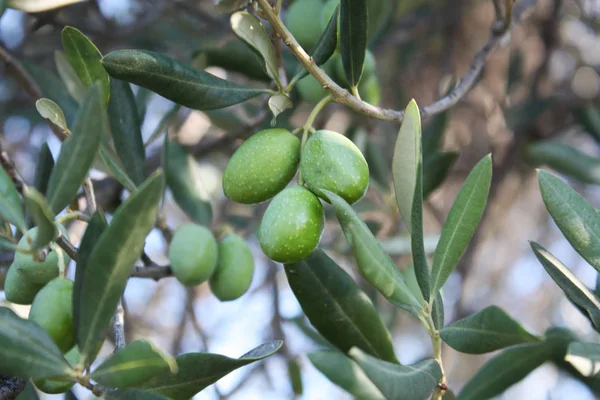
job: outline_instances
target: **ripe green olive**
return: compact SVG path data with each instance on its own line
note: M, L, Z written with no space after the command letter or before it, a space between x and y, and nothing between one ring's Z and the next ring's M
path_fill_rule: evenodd
M38 389L45 393L52 394L57 394L66 392L74 385L75 381L63 380L35 379L34 378L33 382ZM65 359L69 362L70 365L75 365L79 362L80 358L80 354L77 346L75 346L64 355Z
M44 284L57 277L59 273L59 256L56 251L50 250L46 256L44 261L36 261L32 254L27 254L17 251L15 255L15 263L21 272L30 282L38 284ZM18 248L25 249L31 249L31 246L24 235L18 243ZM32 239L36 239L38 228L34 227L27 232ZM66 265L70 260L66 253L62 252L63 259ZM68 239L67 230L60 224L59 228Z
M251 284L254 270L254 259L251 251L245 241L241 236L232 233L227 235L218 244L219 260L217 268L209 281L211 290L216 297L222 301L229 301L234 300L240 297L247 291Z
M296 86L301 97L305 101L311 104L316 104L329 93L327 91L312 75L309 74L297 82ZM330 76L334 73L335 62L333 57L320 67Z
M260 245L265 254L273 260L282 263L291 263L300 261L312 253L318 245L324 226L324 214L322 205L317 197L304 187L296 186L284 190L275 197L268 207L262 219L258 234Z
M376 73L376 61L374 56L371 51L367 50L365 56L363 67L363 71L361 77L361 81L366 80ZM344 85L349 85L349 83L345 73L342 57L340 57L335 59L335 73L338 78L342 83Z
M288 8L286 19L286 26L291 33L305 50L309 52L316 46L322 32L321 27L321 15L323 11L323 4L321 0L297 0Z
M10 302L17 304L27 305L32 303L36 295L42 288L45 284L36 284L29 281L18 268L18 266L14 263L9 267L4 284L5 297Z
M192 224L188 224L179 228L175 233L172 239L168 252L169 259L173 273L179 282L186 286L196 286L208 280L215 270L218 259L218 246L215 238L211 231L203 226Z
M369 171L367 162L358 148L351 140L336 132L324 130L319 130L308 139L302 153L301 166L301 173L307 187L316 194L326 199L319 190L324 189L337 194L350 204L357 202L366 192L369 182Z
M73 282L64 278L56 278L44 286L35 297L30 310L29 319L44 328L62 352L66 352L75 345L75 331L73 321L72 296L73 292Z
M232 156L225 169L223 177L223 189L226 196L239 203L248 204L258 203L270 199L286 187L296 173L299 164L300 140L290 132L284 129L268 129L256 133L243 143Z

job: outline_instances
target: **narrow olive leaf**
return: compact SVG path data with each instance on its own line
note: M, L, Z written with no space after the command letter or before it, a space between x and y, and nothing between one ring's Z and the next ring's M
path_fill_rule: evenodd
M275 353L282 345L283 341L272 341L259 346L237 359L227 357L222 355L207 353L191 353L180 355L176 359L179 370L176 374L158 376L143 384L141 389L162 395L175 400L187 400L208 386L214 383L232 371L244 366L263 359Z
M23 232L27 231L27 228L25 216L21 202L16 188L10 175L6 172L4 168L0 167L0 218L14 225Z
M442 372L438 362L432 359L427 359L413 365L407 366L392 364L375 358L366 354L357 348L353 348L349 354L356 361L367 376L387 399L397 399L428 400L442 378Z
M368 400L387 400L379 390L369 379L361 368L352 359L337 351L323 350L309 353L308 357L313 366L326 376L330 381L343 389L357 399Z
M13 311L5 307L0 307L0 373L19 376L25 378L69 377L72 373L71 368L56 345L44 329L35 323L18 317Z
M147 51L129 50L119 50L108 54L101 60L105 68L113 78L124 80L149 89L166 98L189 108L201 110L209 110L227 107L250 99L268 91L267 89L253 89L224 80L206 72L181 63L167 56Z
M94 370L90 376L93 380L106 387L115 388L133 388L146 381L159 375L166 375L177 372L177 365L175 359L154 347L150 342L143 340L136 340L117 352L107 359Z
M87 0L8 0L7 7L16 9L30 13L36 13L55 9L67 6L73 4L85 1Z
M69 61L85 88L89 88L96 84L100 87L104 99L104 103L107 104L110 94L110 83L108 75L101 63L102 55L98 49L85 35L75 28L68 26L62 30L62 42L65 53Z
M303 313L298 316L291 319L287 320L296 326L302 333L319 347L329 349L333 348L329 342L307 322Z
M278 62L273 45L269 36L265 31L259 19L250 13L244 11L240 11L231 15L230 21L232 29L237 36L255 51L262 61L262 64L265 71L277 85L281 90L281 82L279 76Z
M425 250L423 227L423 218L422 165L422 161L420 140L418 145L417 172L417 177L411 213L411 222L412 226L411 241L411 249L416 278L420 289L426 302L430 301L430 268L426 257Z
M516 321L500 308L495 306L490 306L479 312L471 315L444 328L440 332L442 339L451 347L460 352L471 354L482 354L518 344L539 341L539 338L529 333Z
M333 345L343 352L347 352L353 347L357 347L378 358L392 362L397 362L390 335L369 298L359 287L349 275L321 250L317 249L307 258L297 263L285 265L285 270L291 289L309 320L319 333Z
M531 164L535 166L545 165L560 173L588 184L600 184L600 158L591 156L573 147L559 142L555 140L546 140L542 141L537 141L525 147L524 158Z
M538 244L534 242L530 242L533 251L540 262L550 276L563 291L567 296L581 311L586 311L596 330L600 329L600 299L577 278L570 270L548 251Z
M414 265L411 263L402 270L401 273L410 291L418 301L422 305L425 301L422 294L419 286L417 280L415 272ZM408 253L410 253L410 242L408 248Z
M492 176L492 162L491 155L487 155L472 170L455 199L442 230L441 236L435 252L431 277L431 296L434 297L442 287L451 273L455 268L472 238L483 215L489 193Z
M580 124L590 136L592 136L596 141L600 143L600 111L596 106L591 105L580 108L574 111L574 114Z
M155 393L140 390L130 389L121 390L109 391L104 395L104 399L111 400L170 400L169 398Z
M54 56L55 66L60 77L70 95L78 102L81 103L85 97L87 90L80 79L64 52L57 50L55 50Z
M600 216L588 202L565 183L558 178L545 171L539 171L538 179L540 188L545 205L556 224L572 246L586 261L598 271L600 271Z
M145 239L154 224L159 202L163 193L163 175L160 170L155 173L134 193L118 207L110 224L99 237L91 253L85 263L94 267L86 268L78 298L74 300L79 316L78 326L76 326L77 340L84 365L88 366L93 362L101 344L117 304L122 296L129 276L135 262L142 252Z
M273 120L272 125L275 125L276 120L277 116L288 109L290 109L294 106L289 96L282 94L277 94L270 97L268 101L268 105L273 115Z
M242 9L246 8L248 4L248 0L218 0L215 6L216 10L220 13L229 14Z
M340 7L338 4L326 28L320 37L315 49L311 57L315 64L319 66L328 61L334 53L337 47L339 11ZM308 71L300 65L292 81L296 81L308 75Z
M505 350L497 356L486 363L464 387L457 397L457 400L485 400L490 399L502 393L511 386L524 378L531 372L547 361L551 359L553 350L551 345L545 341L540 343L530 343L518 345Z
M99 152L100 158L108 170L117 181L127 189L132 192L136 191L137 186L131 179L125 171L123 166L117 158L117 156L109 147L106 143L102 143Z
M443 299L441 293L442 292L438 292L434 299L431 314L432 312L432 318L434 323L434 327L439 330L444 327L445 317L445 313Z
M45 195L47 188L48 183L52 170L54 166L54 160L51 152L47 143L45 141L42 145L37 157L37 161L34 176L34 180L33 187L39 192L44 195Z
M32 187L25 187L23 190L23 194L28 210L32 217L34 222L38 229L32 244L31 248L37 250L41 249L50 243L55 237L57 231L54 221L54 215L42 194Z
M357 86L360 80L363 70L367 46L368 19L367 0L341 0L340 21L340 35L342 59L345 73L349 83L353 87Z
M420 155L421 129L421 121L419 109L415 101L413 99L408 105L405 111L405 115L398 134L393 157L392 168L393 179L397 204L401 215L408 229L412 234L411 214L412 214L413 199L417 182L417 171Z
M424 152L423 169L423 198L426 198L445 181L459 156L459 152L437 152L428 155Z
M163 160L167 185L171 191L176 202L189 217L195 222L202 225L209 226L212 221L212 211L211 204L201 197L196 186L198 180L196 176L195 161L185 148L175 141L170 141L165 137L164 156Z
M434 154L440 149L444 135L450 116L449 110L433 116L427 124L423 126L422 133L422 144L424 159L426 160L428 155Z
M63 142L59 156L53 169L49 180L47 194L48 202L55 214L65 208L75 196L80 186L87 175L99 146L105 127L105 115L101 101L100 89L95 85L88 93L80 109L73 127L72 134Z
M72 298L73 304L73 321L75 327L79 326L79 322L81 309L80 307L81 303L79 300L83 296L81 291L82 289L88 259L101 235L108 226L105 216L102 212L96 212L91 218L80 242L78 254Z
M39 114L44 118L48 120L55 125L61 128L66 134L70 134L65 117L63 112L57 104L51 100L46 98L41 98L36 101L36 108Z
M569 345L565 360L575 367L583 376L590 377L597 375L600 371L600 345L595 343L572 342Z
M24 389L16 398L16 400L39 400L39 397L36 389L30 379L26 384ZM67 398L66 398L65 400L72 400Z
M111 94L107 109L109 120L111 134L116 152L128 175L135 184L139 185L144 181L145 175L145 150L141 130L142 121L139 116L133 92L129 83L119 80L111 79L110 93Z
M289 359L287 365L287 370L291 385L293 393L297 396L301 396L304 392L302 378L302 371L297 359Z
M8 4L8 0L0 0L0 18L1 18L3 14L6 9Z
M270 82L271 78L266 73L260 59L253 50L243 42L236 38L225 43L217 47L210 46L201 48L192 52L192 56L194 61L194 67L203 68L213 66L222 68L228 71L236 72L255 80Z
M401 273L389 255L385 253L380 243L373 235L368 227L345 200L331 192L323 190L334 208L337 217L353 252L359 271L364 278L392 303L418 316L421 304L409 289Z

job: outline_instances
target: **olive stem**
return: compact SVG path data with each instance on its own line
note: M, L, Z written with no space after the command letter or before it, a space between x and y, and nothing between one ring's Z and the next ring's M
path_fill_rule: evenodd
M313 127L314 122L319 113L323 110L326 105L333 101L333 98L330 94L319 101L315 106L309 115L303 127L304 131L310 131Z
M360 100L361 100L360 93L359 95L358 87L356 86L352 86L351 89L352 94L357 98Z
M442 373L442 377L436 389L432 398L434 400L441 400L447 388L446 376L443 364L442 355L442 340L438 330L436 329L431 312L432 308L431 304L426 302L424 306L421 310L422 317L418 319L421 321L428 333L432 342L434 359L438 362Z
M56 219L56 222L62 224L72 221L76 220L80 220L85 222L89 222L90 219L89 216L79 211L73 211L65 214L61 216Z
M342 104L368 117L384 120L402 122L404 115L404 111L380 108L363 101L352 94L347 90L341 87L319 67L300 45L287 28L268 0L257 0L263 11L264 16L303 66L324 88L330 92L335 102ZM519 21L522 16L535 2L525 2L519 9L506 15L503 20L497 20L492 27L488 40L478 52L474 55L470 67L453 90L444 97L421 109L421 117L426 118L449 109L461 101L476 84L491 54L510 34L510 25L506 21ZM512 0L506 0L508 4Z

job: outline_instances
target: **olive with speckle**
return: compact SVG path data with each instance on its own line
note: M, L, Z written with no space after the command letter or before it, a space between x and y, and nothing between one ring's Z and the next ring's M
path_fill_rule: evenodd
M367 162L357 146L350 140L339 133L320 129L309 138L302 152L301 167L301 174L307 187L321 198L328 199L322 194L321 189L330 191L340 196L349 204L353 204L362 198L366 192L369 182L369 171Z
M217 265L218 257L218 247L216 239L210 230L203 226L195 224L187 224L179 228L175 232L168 250L168 256L173 273L177 280L184 285L190 287L198 285L208 280L214 272Z
M286 129L268 129L256 133L242 144L233 155L226 166L223 177L223 189L226 196L236 202L246 204L260 203L271 198L284 189L294 176L298 168L300 153L300 140Z
M232 301L242 296L249 288L252 282L254 267L254 259L250 249L242 237L234 233L230 233L223 238L219 243L218 247L219 251L219 263L209 282L211 290L216 297L222 301Z
M324 216L323 207L319 199L307 189L301 186L295 186L286 189L277 195L269 205L262 219L258 235L261 248L268 257L275 261L283 263L292 263L297 262L305 258L315 250L320 240L324 227Z

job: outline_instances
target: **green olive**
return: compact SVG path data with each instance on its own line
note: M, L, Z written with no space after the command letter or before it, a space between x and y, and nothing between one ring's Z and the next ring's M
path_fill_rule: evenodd
M309 52L316 46L322 32L321 27L321 15L323 11L323 4L321 0L297 0L288 8L286 19L286 25L288 29L304 49Z
M32 304L29 316L30 321L35 322L47 331L49 335L57 345L61 351L65 352L72 348L75 344L75 331L73 321L72 296L73 292L73 282L64 278L56 278L44 286L35 297Z
M363 67L363 71L361 77L361 81L369 78L376 73L376 62L375 58L373 54L370 50L367 50L365 56ZM336 58L335 67L335 71L336 75L343 85L349 85L344 69L342 57L338 57L340 58Z
M44 284L57 277L59 273L59 257L57 251L50 250L43 261L36 261L32 254L27 254L17 251L15 255L15 263L21 272L30 282L38 284ZM31 247L26 237L23 235L18 244L18 248L30 250ZM36 239L38 228L34 227L28 231L29 238ZM66 253L62 252L63 259L66 265L70 260ZM60 224L59 228L68 239L67 230Z
M340 5L340 0L328 0L323 7L323 10L321 16L321 30L324 31L329 23L335 11L337 6ZM339 32L339 18L338 14L338 34ZM338 39L338 46L340 44Z
M74 384L74 381L62 380L34 379L33 382L38 389L45 393L52 394L66 393ZM80 358L80 354L76 345L64 355L65 359L69 362L70 365L75 365L79 362Z
M215 238L211 231L203 226L192 224L187 224L178 229L173 236L168 252L169 259L173 273L179 282L186 286L196 286L208 280L213 273L216 267L218 259L218 246Z
M18 266L14 263L9 267L4 284L4 288L6 300L12 303L26 305L31 304L37 294L45 284L36 284L29 281L18 268Z
M258 234L260 245L265 254L273 260L282 263L291 263L300 261L312 253L318 245L324 226L324 214L322 205L317 197L304 187L296 186L284 190L275 197L268 207L262 219Z
M234 300L240 297L247 291L251 284L254 270L254 259L251 251L245 241L241 236L232 233L223 238L218 245L219 255L219 262L217 268L209 281L211 290L216 297L222 301L227 301Z
M223 179L223 189L226 196L239 203L248 204L257 203L268 200L284 189L294 176L298 168L299 161L300 143L299 139L290 132L284 129L268 129L256 133L243 143L230 159L225 169Z
M366 102L375 106L379 106L381 99L381 89L380 85L379 80L376 74L373 74L368 76L364 76L359 83L358 90L362 100Z
M366 192L369 182L369 172L368 165L363 155L354 143L344 136L336 132L324 130L319 130L308 139L302 153L301 166L301 174L308 188L316 194L326 199L319 190L324 189L337 194L350 204L357 202Z
M301 97L305 101L311 104L316 104L329 93L327 91L312 75L309 74L297 82L296 86ZM331 76L334 71L335 62L333 58L321 66L324 72Z

